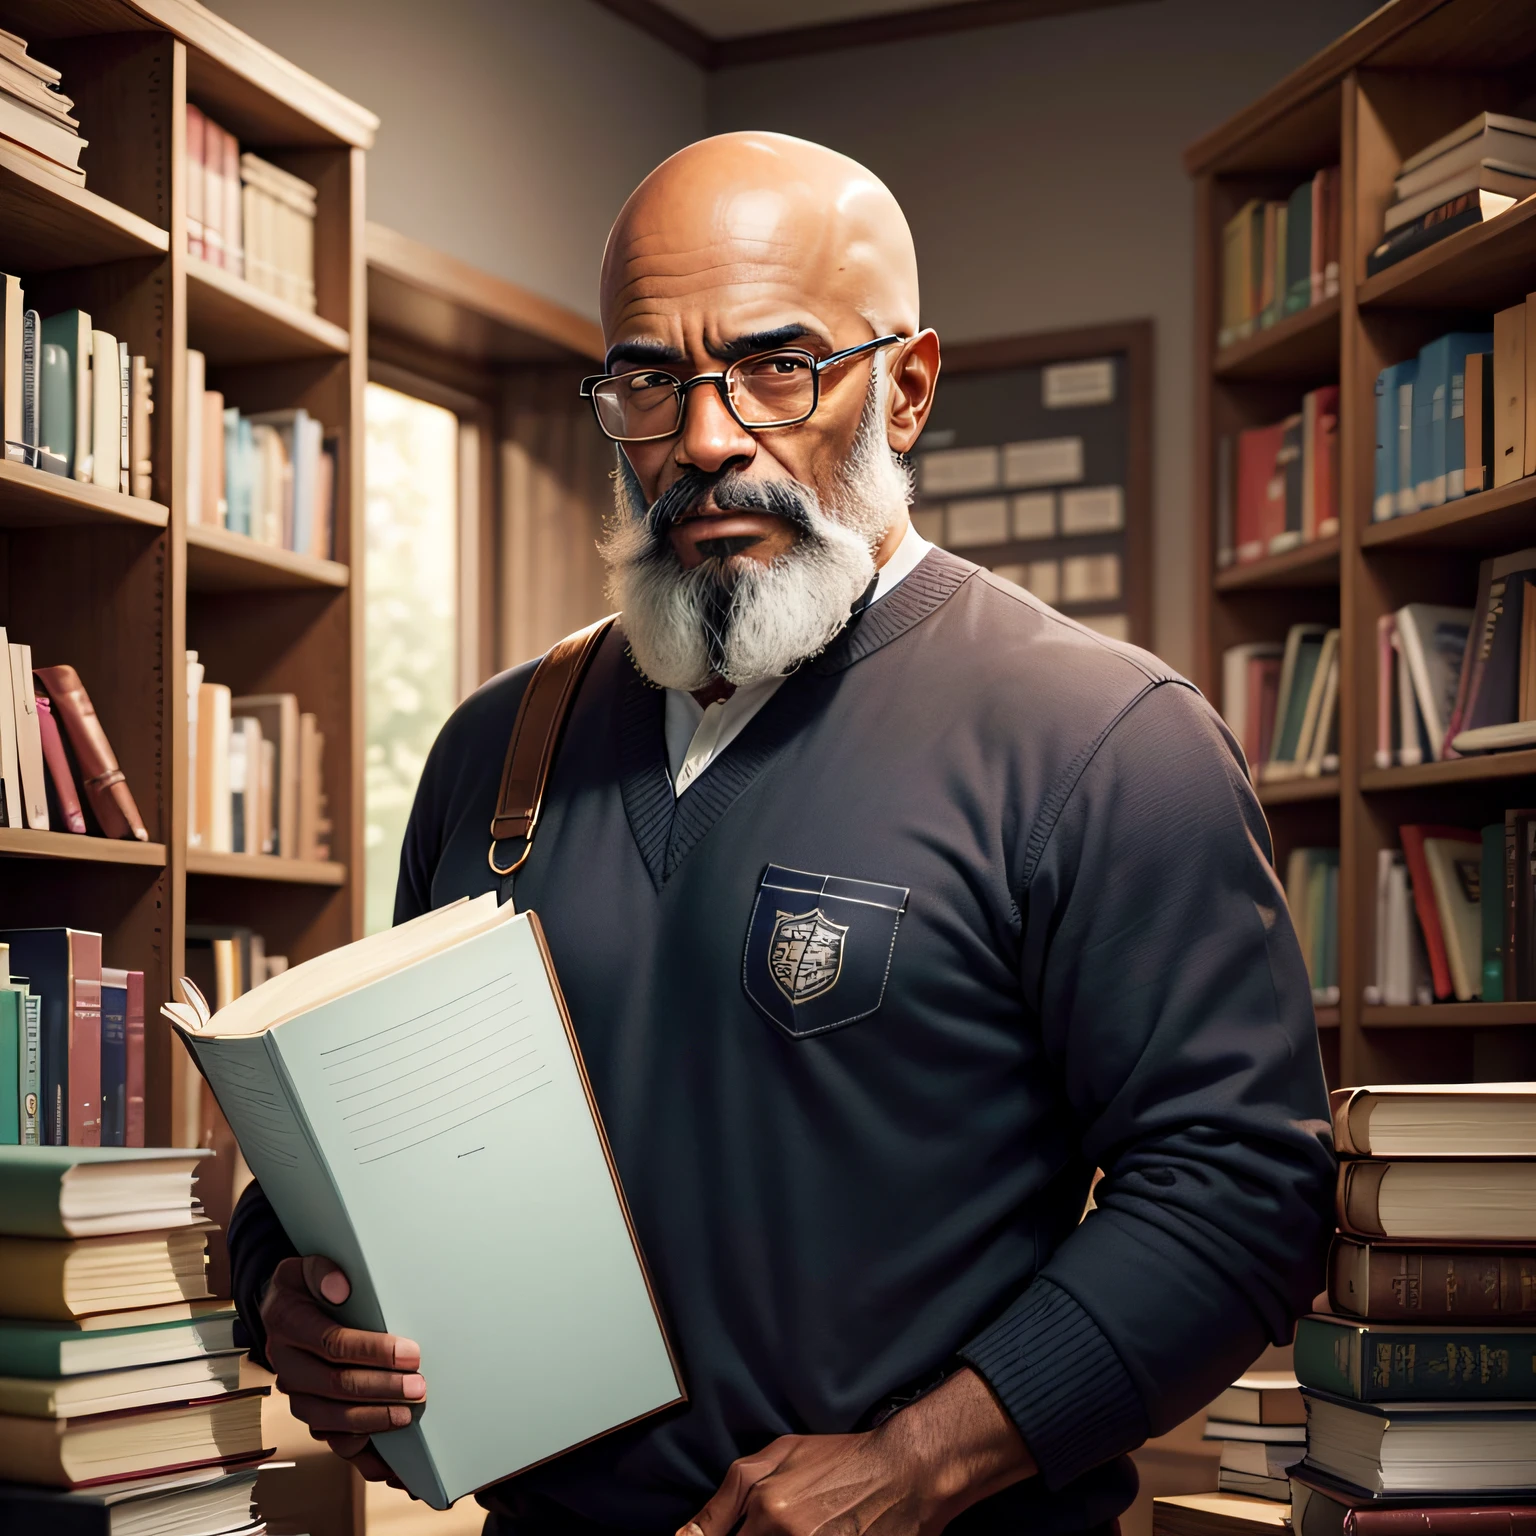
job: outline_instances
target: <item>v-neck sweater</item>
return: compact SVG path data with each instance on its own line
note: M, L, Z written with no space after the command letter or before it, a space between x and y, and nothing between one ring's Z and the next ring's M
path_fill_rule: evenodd
M576 700L516 902L540 914L690 1399L687 1407L605 1438L482 1494L508 1533L675 1532L713 1492L730 1462L783 1434L854 1431L965 1363L982 1375L1019 1428L1041 1474L978 1505L951 1528L959 1532L1078 1532L1113 1517L1135 1494L1128 1450L1197 1411L1290 1326L1320 1287L1334 1167L1308 977L1269 859L1269 837L1234 741L1197 692L1151 655L1086 631L1010 584L938 550L786 683L686 795L674 796L663 743L662 695L635 672L619 628L606 638ZM492 888L486 838L505 744L529 665L482 687L446 725L428 761L405 842L396 920ZM261 1349L255 1303L287 1240L255 1187L231 1224L236 1297ZM1093 1212L1080 1221L1094 1168L1104 1169ZM508 1396L539 1393L538 1382L507 1382Z

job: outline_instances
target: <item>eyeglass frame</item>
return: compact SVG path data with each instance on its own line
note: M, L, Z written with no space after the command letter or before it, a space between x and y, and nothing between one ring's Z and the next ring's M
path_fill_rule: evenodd
M723 370L696 374L686 379L674 379L678 401L678 424L668 432L644 437L619 437L610 432L603 423L596 396L598 386L628 376L621 373L588 376L580 381L579 395L590 400L600 431L611 441L623 444L665 441L680 434L686 425L687 391L701 384L712 385L717 391L729 415L742 429L753 433L796 426L810 419L819 407L821 374L826 370L856 357L911 338L896 332L866 341L819 359L806 349L792 346L770 348L737 360ZM725 381L732 370L755 360L791 352L810 361L813 392L810 408L801 416L781 421L757 424L744 421L729 396ZM658 368L632 371L669 372Z

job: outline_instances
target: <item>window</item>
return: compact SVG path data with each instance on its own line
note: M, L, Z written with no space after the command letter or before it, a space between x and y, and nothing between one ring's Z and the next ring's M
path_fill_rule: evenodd
M402 841L419 778L435 736L460 699L482 680L478 659L478 428L475 422L431 399L371 381L366 391L365 686L365 932L375 932L391 924ZM443 394L428 385L422 393Z

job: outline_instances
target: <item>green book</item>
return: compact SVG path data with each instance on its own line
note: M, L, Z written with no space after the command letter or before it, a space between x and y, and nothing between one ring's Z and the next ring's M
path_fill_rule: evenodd
M184 1304L205 1309L196 1315L106 1329L90 1329L57 1322L0 1320L0 1376L48 1379L130 1368L232 1352L238 1347L234 1340L235 1310L225 1301ZM111 1320L114 1314L98 1314L92 1321Z
M1276 728L1269 761L1279 763L1294 763L1312 684L1322 653L1327 627L1322 625L1297 624L1288 631L1277 702Z
M61 344L45 341L40 348L39 385L39 435L41 444L63 458L68 466L75 450L75 404L74 379L69 351Z
M1505 829L1502 822L1484 827L1481 832L1482 846L1479 905L1481 925L1481 1000L1485 1002L1504 1001L1505 883Z
M1299 1322L1294 1345L1294 1368L1301 1386L1361 1402L1536 1401L1536 1327L1445 1327L1362 1322L1331 1316L1313 1315Z
M410 1492L434 1508L682 1400L683 1394L537 920L485 894L321 955L230 1002L212 1018L193 992L166 1009L218 1100L260 1185L299 1252L331 1256L352 1283L349 1300L331 1311L348 1326L393 1332L420 1342L431 1402L409 1425L374 1436L372 1444ZM531 1396L509 1388L519 1381L539 1383Z
M4 998L8 995L14 997L17 1016L16 1071L18 1134L15 1141L24 1146L37 1146L40 1140L39 1127L41 998L32 993L26 978L9 974L9 945L0 945L0 1010L5 1009ZM6 1144L9 1138L0 1137L0 1144Z
M0 1235L19 1237L71 1238L186 1226L203 1218L194 1212L192 1185L198 1161L213 1154L205 1149L0 1145Z
M1309 308L1311 302L1311 259L1313 182L1309 180L1294 190L1287 203L1286 236L1286 282L1283 300L1283 313L1290 314Z
M72 396L73 441L66 443L49 443L53 451L66 457L69 475L80 482L92 479L92 385L91 378L92 318L88 313L75 309L45 318L40 329L43 346L57 346L65 354Z
M0 1144L19 1145L21 1141L21 1098L20 1067L23 1048L22 994L18 990L0 989Z

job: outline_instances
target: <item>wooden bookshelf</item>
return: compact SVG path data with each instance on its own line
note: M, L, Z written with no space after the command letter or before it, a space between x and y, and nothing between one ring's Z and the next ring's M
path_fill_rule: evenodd
M1243 640L1279 640L1294 622L1327 622L1341 626L1340 772L1325 794L1292 780L1260 789L1280 868L1292 846L1340 846L1340 1004L1318 1013L1325 1062L1335 1083L1536 1077L1536 1003L1371 1007L1363 999L1374 968L1375 871L1378 851L1398 845L1397 826L1413 820L1479 826L1536 796L1536 750L1385 769L1374 767L1378 617L1412 601L1472 604L1478 560L1529 545L1536 530L1536 477L1383 523L1372 522L1376 374L1449 329L1486 325L1491 312L1536 292L1536 197L1485 225L1458 234L1371 278L1364 271L1401 161L1482 110L1512 111L1536 89L1536 13L1516 0L1394 0L1186 152L1197 200L1197 673L1210 697L1219 698L1222 652ZM1243 567L1217 570L1213 533L1220 439L1295 411L1303 390L1336 379L1340 382L1341 533L1337 539ZM1342 165L1340 292L1335 307L1317 306L1225 350L1216 349L1222 227L1249 197L1280 197L1323 165Z
M1281 780L1257 785L1256 792L1261 804L1268 807L1298 803L1336 800L1340 792L1340 778L1335 774Z
M361 595L353 566L362 541L362 397L367 374L363 170L376 119L192 0L0 0L0 27L27 38L33 55L60 69L82 125L86 187L75 187L24 156L0 147L0 270L20 276L28 305L45 316L78 305L154 369L152 499L136 499L0 461L0 625L32 647L36 664L73 663L89 691L149 830L149 843L0 828L0 925L68 924L102 932L105 963L146 971L148 1141L174 1144L197 1120L198 1084L157 1011L183 968L188 923L248 924L294 964L359 935L361 924ZM185 650L198 650L208 678L241 693L293 691L323 730L332 859L306 862L189 851ZM296 555L188 522L185 349L207 354L210 384L244 412L304 406L339 438L334 561ZM298 310L185 253L185 113L190 100L264 157L311 181L318 188L316 314ZM353 1473L318 1450L296 1476L311 1486L304 1529L333 1536L354 1531ZM275 1424L287 1418L280 1398L272 1401Z

